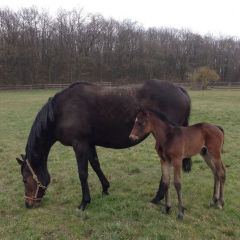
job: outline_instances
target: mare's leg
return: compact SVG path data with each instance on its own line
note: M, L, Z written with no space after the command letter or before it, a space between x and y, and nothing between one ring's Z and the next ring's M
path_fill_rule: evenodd
M90 203L90 195L88 183L87 179L88 177L88 161L89 157L91 154L89 145L85 142L81 142L77 141L75 143L74 141L73 148L76 156L78 167L78 171L82 189L82 201L80 205L79 204L79 209L84 210L85 210L86 206Z
M182 163L182 159L175 159L174 161L173 159L174 175L174 185L177 193L178 201L178 208L179 212L178 213L178 217L179 219L183 219L184 213L185 207L184 209L182 197L181 184L181 173Z
M103 194L109 195L108 194L108 189L110 186L109 182L102 171L97 154L95 145L94 147L92 147L91 155L89 159L89 161L93 169L97 175L102 185L102 190Z
M182 168L184 172L190 172L192 167L192 159L190 158L184 158L182 164ZM183 124L183 126L188 127L189 125L189 118L190 112L190 108L189 106L188 113L185 115L187 115Z
M182 168L184 172L190 172L192 167L192 159L190 158L185 158L183 159Z
M161 162L162 176L160 182L158 191L157 191L156 195L151 201L152 203L157 204L163 199L168 190L170 181L170 164L168 160L162 160L161 158Z

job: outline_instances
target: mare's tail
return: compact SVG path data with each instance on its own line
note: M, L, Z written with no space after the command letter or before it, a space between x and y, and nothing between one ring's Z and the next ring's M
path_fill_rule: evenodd
M186 127L189 126L189 120L191 108L191 101L190 97L187 92L184 88L180 87L181 91L185 94L188 99L188 104L186 112L185 119L183 125L184 126ZM192 159L190 158L184 158L182 164L182 168L184 172L190 172L192 167Z

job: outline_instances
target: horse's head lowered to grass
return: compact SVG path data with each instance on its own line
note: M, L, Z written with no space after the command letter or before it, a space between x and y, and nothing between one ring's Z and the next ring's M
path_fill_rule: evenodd
M21 155L21 158L16 158L18 162L21 167L21 174L22 174L25 191L25 204L27 208L30 208L39 206L42 199L47 189L47 187L50 181L50 179L49 174L47 178L42 176L47 176L44 174L36 174L38 173L34 171L33 166L31 166L30 161L23 155Z

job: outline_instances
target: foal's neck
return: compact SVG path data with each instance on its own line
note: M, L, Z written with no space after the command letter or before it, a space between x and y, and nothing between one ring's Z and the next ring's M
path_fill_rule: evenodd
M153 114L151 114L151 119L152 131L151 131L155 139L157 144L163 146L167 139L167 136L169 133L174 127L169 124L166 123L157 117Z

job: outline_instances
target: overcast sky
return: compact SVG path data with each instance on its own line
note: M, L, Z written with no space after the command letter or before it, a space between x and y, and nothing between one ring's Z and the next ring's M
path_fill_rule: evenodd
M8 7L16 10L22 7L26 7L35 6L41 9L42 8L49 10L52 14L56 14L58 9L62 8L70 10L74 8L83 8L85 13L99 13L106 17L112 17L117 20L130 19L139 22L145 27L172 27L180 29L185 28L201 34L212 34L217 37L222 36L235 36L240 38L240 0L120 0L118 1L110 0L39 0L0 0L0 7Z

